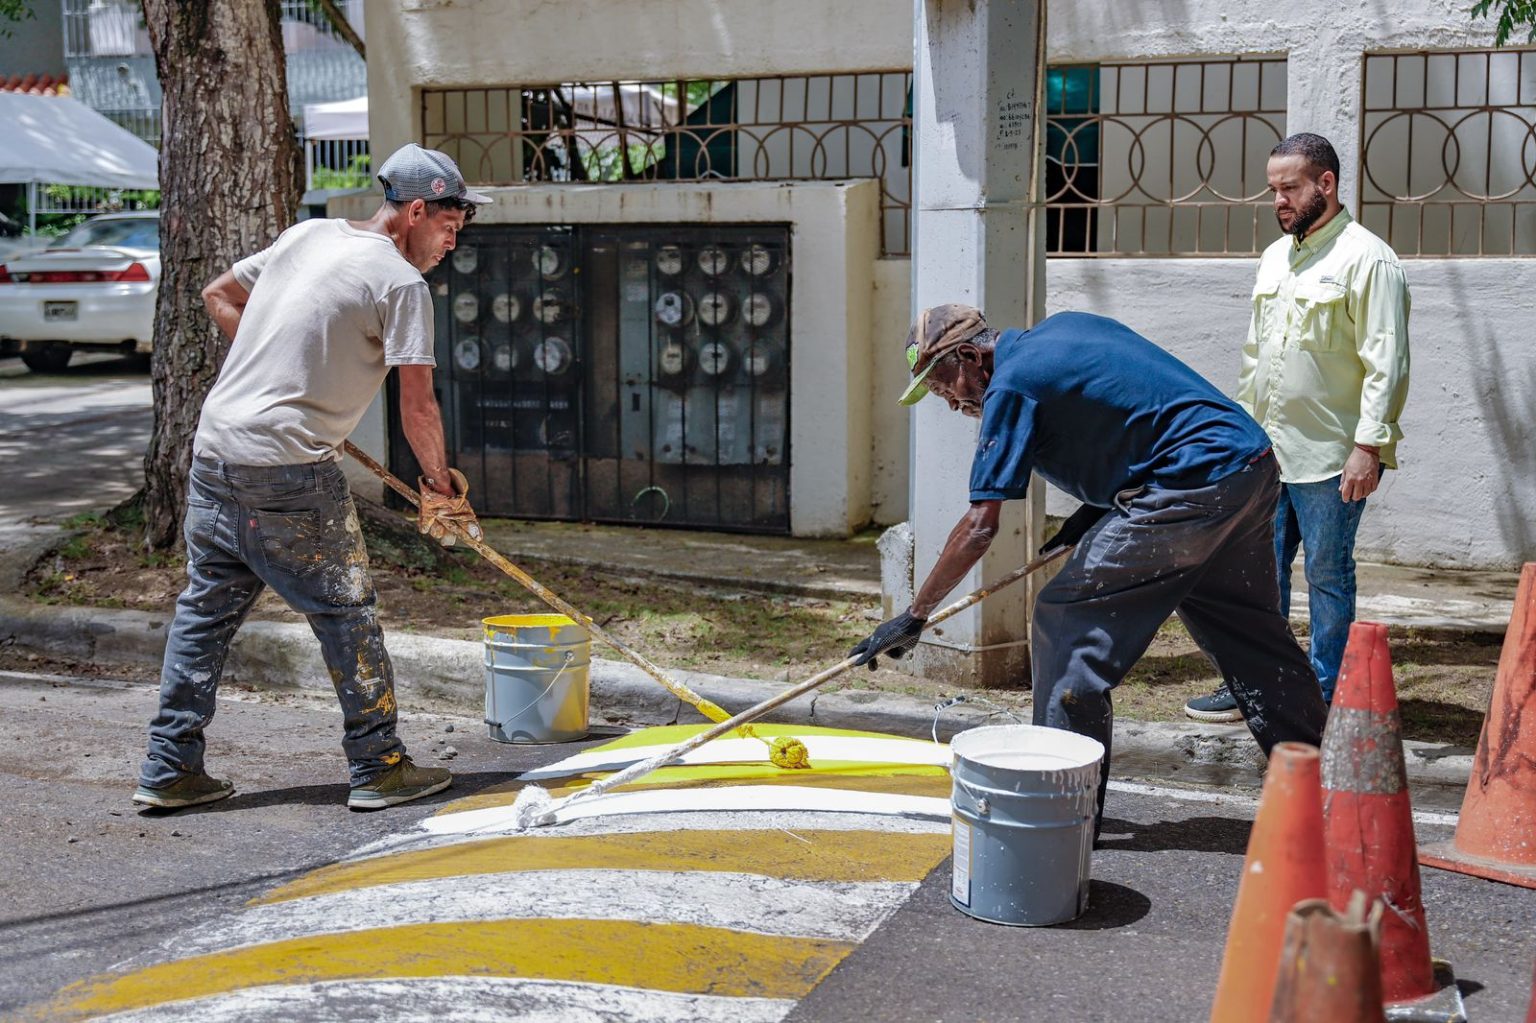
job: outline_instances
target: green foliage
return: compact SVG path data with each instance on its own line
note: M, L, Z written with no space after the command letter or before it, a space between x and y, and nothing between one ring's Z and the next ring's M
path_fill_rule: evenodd
M349 161L347 167L342 169L323 167L314 167L311 178L311 189L340 189L369 187L372 181L370 153L356 154Z
M10 38L13 33L8 23L16 23L35 18L31 0L0 0L0 38Z
M1495 31L1495 46L1504 46L1518 30L1525 30L1525 43L1536 42L1536 0L1477 0L1470 12L1475 19L1489 17L1491 11L1498 11Z

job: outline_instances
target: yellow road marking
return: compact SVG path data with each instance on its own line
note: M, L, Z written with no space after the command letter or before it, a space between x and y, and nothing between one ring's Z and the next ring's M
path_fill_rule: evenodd
M788 880L920 882L950 851L950 835L814 830L796 831L765 830L759 831L666 831L572 837L507 836L323 867L250 903L268 904L380 885L477 874L556 869L655 869L759 873Z
M84 981L65 989L37 1018L67 1022L270 984L299 984L341 980L459 976L507 976L587 982L720 996L799 999L856 946L847 942L775 937L686 924L647 924L628 921L519 919L473 923L425 924L289 940L152 966L128 975Z

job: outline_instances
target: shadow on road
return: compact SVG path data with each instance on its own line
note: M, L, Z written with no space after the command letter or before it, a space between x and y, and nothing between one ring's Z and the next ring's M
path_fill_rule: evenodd
M1240 855L1245 853L1251 828L1250 821L1221 817L1191 817L1186 819L1145 824L1107 817L1103 823L1099 849L1150 852L1172 850L1225 853Z

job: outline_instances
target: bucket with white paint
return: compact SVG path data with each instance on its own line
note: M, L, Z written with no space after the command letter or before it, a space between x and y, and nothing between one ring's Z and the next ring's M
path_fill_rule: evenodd
M1086 910L1098 784L1104 749L1098 741L1063 730L1027 725L977 727L956 735L951 743L953 858L951 901L960 910L980 920L1009 925L1044 926L1072 920Z
M501 615L484 619L485 719L491 740L513 743L546 743L570 741L586 737L589 727L590 638L587 632L567 616L555 614Z

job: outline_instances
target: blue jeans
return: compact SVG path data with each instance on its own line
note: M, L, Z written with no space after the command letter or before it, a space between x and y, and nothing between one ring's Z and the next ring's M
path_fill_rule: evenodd
M365 784L399 761L404 747L396 735L396 709L392 668L384 647L362 534L343 472L336 462L281 466L242 466L196 457L189 478L184 533L187 549L189 583L178 599L163 661L159 711L151 724L147 756L140 773L141 783L150 788L166 788L184 774L204 771L204 730L214 716L217 689L232 638L263 589L268 586L307 619L319 642L344 712L343 748L349 761L352 786Z
M1356 534L1366 501L1344 502L1339 491L1340 476L1319 482L1298 484L1283 483L1276 511L1274 535L1282 614L1289 616L1291 591L1291 570L1299 545L1305 549L1304 572L1309 592L1310 626L1309 657L1326 700L1331 703L1349 631L1356 613L1356 584L1354 552Z

